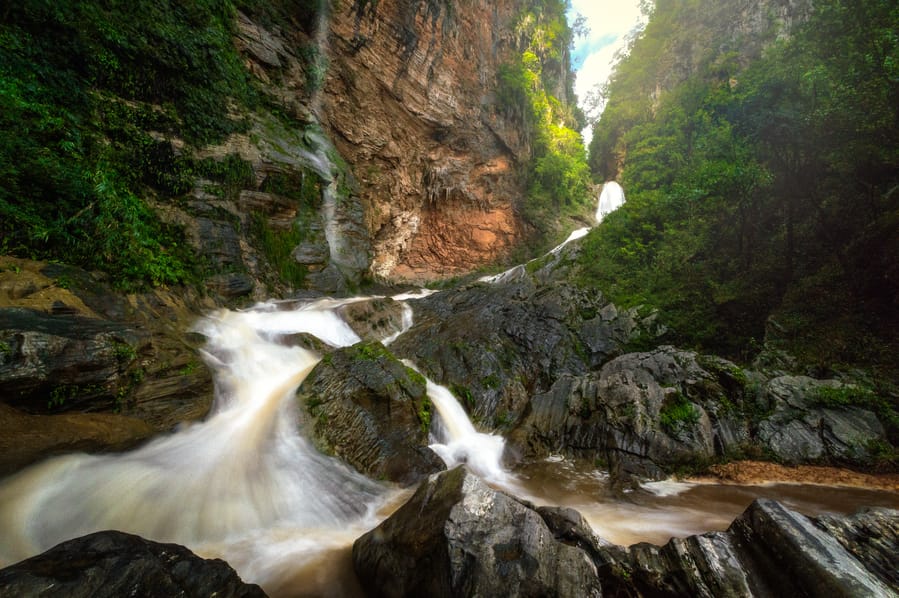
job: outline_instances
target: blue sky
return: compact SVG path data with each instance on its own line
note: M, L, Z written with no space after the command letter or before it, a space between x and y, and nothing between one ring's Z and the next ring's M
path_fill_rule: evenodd
M579 13L586 17L590 33L588 37L576 39L572 55L573 68L577 71L575 90L581 103L591 89L607 80L611 72L615 54L625 46L627 34L645 20L639 9L639 0L571 0L571 9L569 13L569 20L571 24ZM585 141L589 141L590 132L585 130Z

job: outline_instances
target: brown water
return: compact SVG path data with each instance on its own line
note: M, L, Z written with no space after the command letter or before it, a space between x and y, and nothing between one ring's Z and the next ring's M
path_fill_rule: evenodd
M825 514L850 514L863 507L879 506L899 509L899 493L883 490L810 484L774 483L743 485L704 482L688 483L670 481L645 484L642 488L620 496L614 496L609 488L607 474L583 463L554 458L523 467L516 471L519 495L541 505L556 505L572 507L581 512L599 536L617 544L626 545L642 542L662 544L672 537L683 537L715 530L723 530L757 498L774 498L792 509L809 516Z

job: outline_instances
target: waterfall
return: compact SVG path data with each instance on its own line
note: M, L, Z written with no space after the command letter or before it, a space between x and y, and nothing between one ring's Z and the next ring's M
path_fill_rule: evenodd
M302 305L266 303L241 312L220 310L201 320L194 329L208 338L201 355L214 373L214 405L207 419L155 440L132 452L115 455L73 454L48 460L6 479L0 487L0 564L7 564L38 553L66 539L105 529L119 529L155 540L182 543L199 552L223 557L237 567L255 553L239 547L271 545L278 537L287 559L290 553L282 538L295 538L294 554L337 541L347 543L376 523L375 511L389 497L384 487L355 472L337 460L320 454L299 432L295 390L320 359L307 349L281 345L284 335L306 332L333 346L347 346L361 340L334 310L351 300L324 300ZM259 581L260 572L251 568L240 572Z
M597 210L595 216L597 223L600 223L605 216L622 206L625 202L625 196L622 188L616 181L609 181L604 184L599 198Z
M487 481L501 485L509 480L509 475L501 463L506 442L501 436L483 433L477 431L459 402L449 389L432 381L426 377L426 391L439 416L432 425L432 435L434 442L428 446L437 453L449 468L464 463L473 472ZM405 365L419 371L413 362L408 360L402 360Z

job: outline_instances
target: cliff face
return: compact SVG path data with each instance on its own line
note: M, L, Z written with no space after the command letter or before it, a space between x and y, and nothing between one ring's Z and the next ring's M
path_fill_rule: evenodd
M489 3L470 0L448 3L432 0L383 0L376 2L341 3L331 10L327 43L329 64L322 95L312 106L342 157L350 164L359 184L359 194L373 246L372 275L389 280L425 280L465 273L508 252L523 234L513 207L513 201L524 192L516 163L530 151L520 133L498 113L494 95L498 68L515 51L514 22L518 9L512 0Z

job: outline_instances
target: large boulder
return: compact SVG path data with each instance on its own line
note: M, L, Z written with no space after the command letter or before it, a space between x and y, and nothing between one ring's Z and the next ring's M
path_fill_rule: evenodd
M122 596L136 596L148 598L193 597L249 598L264 597L264 593L257 585L244 583L225 561L202 559L180 545L151 542L140 537L116 531L104 531L64 542L42 554L0 570L0 598L65 596L71 598L118 598Z
M396 359L379 342L364 342L328 353L299 388L298 395L313 441L320 450L339 457L367 476L408 484L416 482L429 474L444 468L443 462L427 445L431 414L431 407L422 376Z
M136 359L138 349L143 341L135 329L117 322L67 313L49 313L18 307L0 308L0 394L8 404L38 412L45 412L52 408L63 409L112 408L120 387L127 382L123 375L130 363Z
M769 413L758 425L758 440L773 456L787 464L814 461L836 461L863 462L871 457L872 448L886 442L886 432L875 413L848 400L836 401L827 397L849 397L863 394L856 387L833 380L818 380L805 376L782 375L767 381L764 387L764 399Z
M479 283L442 292L413 302L415 325L391 346L396 354L413 360L435 381L450 388L463 403L473 418L489 427L512 428L525 416L531 396L550 388L563 375L581 375L620 354L622 345L643 329L634 312L618 310L597 291L589 292L564 283L541 285L528 276L512 283L494 284Z
M780 376L769 380L725 360L662 345L653 351L625 354L610 361L597 371L580 375L562 374L547 391L534 394L527 416L510 438L527 453L537 455L559 452L607 462L616 481L624 481L630 476L661 478L681 468L702 468L713 461L748 455L768 455L787 463L829 462L866 464L873 459L875 450L887 442L886 432L875 413L853 403L852 397L865 395L861 389L833 380L817 380L801 376Z
M895 568L883 560L899 548L895 531L899 518L899 512L885 509L840 519L827 518L823 524L788 509L775 501L759 498L725 531L672 539L662 547L641 543L625 549L600 547L598 551L599 576L605 590L624 596L707 597L796 596L856 596L887 597L896 595ZM861 537L860 530L893 529L887 536L875 536L876 550L868 547L872 539ZM832 532L833 527L845 533L842 539Z
M663 345L655 351L625 354L607 363L598 371L579 376L563 375L545 392L534 395L526 423L515 435L516 442L532 453L564 452L587 458L607 460L617 478L624 476L662 477L673 468L690 464L702 463L737 450L749 442L749 426L743 415L743 390L738 382L741 369L722 360L706 361L694 353Z
M601 592L594 565L588 553L557 538L541 513L530 504L492 489L461 466L450 471L435 475L424 481L410 500L378 527L358 539L353 545L353 564L362 585L371 596L429 596L434 598L455 596L600 596ZM549 521L564 518L557 515Z

